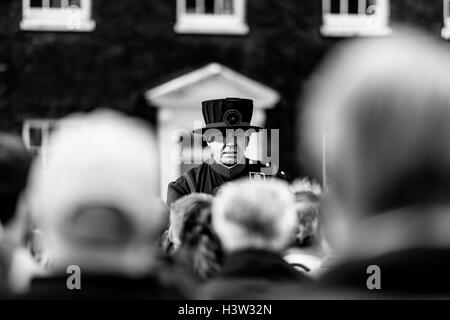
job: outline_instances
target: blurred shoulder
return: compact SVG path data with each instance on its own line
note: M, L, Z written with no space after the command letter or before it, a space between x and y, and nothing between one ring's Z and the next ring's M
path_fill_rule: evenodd
M200 173L204 171L207 165L207 164L203 163L203 164L197 166L191 169L180 175L180 177L174 181L169 183L169 187L173 187L175 188L179 187L183 188L187 188L187 179L189 178L193 180L193 182L196 182Z
M197 183L199 180L201 175L205 170L207 164L204 163L191 169L181 175L178 179L174 181L169 183L168 187L167 196L167 204L169 205L173 202L185 195L187 195L195 191L190 189L197 189ZM189 186L193 184L193 188Z

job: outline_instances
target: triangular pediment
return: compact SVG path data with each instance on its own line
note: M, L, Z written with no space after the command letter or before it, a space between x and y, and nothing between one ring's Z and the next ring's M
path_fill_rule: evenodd
M253 100L255 109L260 109L272 108L279 100L279 94L274 90L261 83L247 77L218 63L211 63L204 67L191 72L169 81L146 92L146 99L153 105L162 108L199 108L203 100L231 97L247 98Z

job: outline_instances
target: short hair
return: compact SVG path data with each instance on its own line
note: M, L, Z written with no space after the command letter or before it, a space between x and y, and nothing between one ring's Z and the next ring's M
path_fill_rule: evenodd
M303 102L306 108L302 122L303 136L315 163L321 163L322 151L321 139L326 136L328 170L331 174L334 188L340 201L349 205L359 212L374 213L417 202L440 200L446 200L450 191L450 149L447 144L450 139L450 91L448 87L450 80L450 57L447 45L414 31L403 31L394 36L377 39L365 39L343 44L333 51L309 83L308 93Z
M213 227L217 233L225 250L230 251L245 249L266 249L280 253L293 238L297 220L294 206L294 196L289 190L287 182L277 180L273 180L265 182L259 181L240 180L226 184L221 188L213 202L212 215Z
M9 133L0 133L0 223L4 225L8 224L15 215L17 203L22 192L25 188L31 163L31 156L26 149L20 137Z
M202 211L210 211L213 197L211 195L199 193L192 193L182 197L177 200L170 205L170 215L169 238L172 242L176 250L177 247L181 244L182 240L182 235L185 221L186 217L192 214L196 215L200 215Z

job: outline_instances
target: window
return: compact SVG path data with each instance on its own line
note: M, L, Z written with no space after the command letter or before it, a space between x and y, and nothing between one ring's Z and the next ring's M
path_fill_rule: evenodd
M323 23L321 29L321 35L335 37L362 36L379 36L389 34L391 31L389 27L389 0L322 0L323 18Z
M443 0L443 13L444 25L442 29L441 34L442 38L446 39L446 40L450 39L450 0Z
M23 0L23 17L20 26L22 30L51 31L92 31L95 27L95 23L91 17L91 0Z
M40 154L43 147L48 145L48 140L52 131L54 130L56 121L49 119L34 119L30 120L26 120L23 125L22 130L22 137L25 145L28 150L34 155Z
M240 35L248 33L248 27L245 21L245 5L246 0L177 0L177 21L174 28L176 32L181 33L223 34L235 34Z

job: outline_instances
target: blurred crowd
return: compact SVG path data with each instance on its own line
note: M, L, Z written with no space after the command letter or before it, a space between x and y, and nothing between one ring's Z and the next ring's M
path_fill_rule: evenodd
M390 37L343 42L331 52L305 85L297 131L302 155L319 175L323 169L323 147L326 140L327 184L307 177L299 177L290 183L275 178L258 181L243 178L226 184L214 195L191 193L167 205L158 195L158 151L155 137L147 123L105 108L86 114L74 114L61 120L63 124L52 135L46 151L32 159L19 137L9 133L0 133L0 297L6 299L87 299L106 298L147 299L326 299L431 298L450 297L450 145L450 53L444 44L412 31L404 31Z

